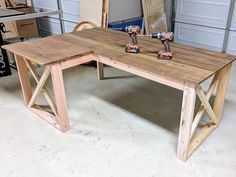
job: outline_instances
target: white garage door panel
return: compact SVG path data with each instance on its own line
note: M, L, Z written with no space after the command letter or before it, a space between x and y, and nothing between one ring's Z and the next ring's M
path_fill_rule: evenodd
M63 19L75 22L78 22L79 21L79 17L80 11L79 13L80 7L80 1L78 0L62 0L62 6L64 14L63 15Z
M41 31L43 35L52 35L61 34L60 21L57 19L50 18L44 17L46 18L41 18L38 20L38 24L40 31L41 34Z
M227 52L229 54L236 55L236 31L234 32L235 31L231 31L229 35L229 39L228 43Z
M74 28L76 25L76 23L75 23L64 21L65 31L66 32L72 32Z
M33 0L34 6L36 8L42 8L44 10L58 10L57 0Z
M214 27L226 29L227 18L229 10L229 8L230 0L180 0L177 4L176 17L176 21L181 22L186 22L188 23L202 25Z
M231 26L231 30L235 30L236 32L236 4L235 4L233 17Z
M202 27L193 25L184 24L180 23L176 23L175 30L175 42L178 43L192 46L211 50L216 51L221 51L223 46L224 37L225 31L223 30L210 28L206 27Z

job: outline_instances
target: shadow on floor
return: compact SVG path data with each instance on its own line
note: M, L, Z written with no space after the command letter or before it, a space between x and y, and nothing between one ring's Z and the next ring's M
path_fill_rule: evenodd
M182 91L154 82L143 79L140 79L139 83L134 85L129 86L128 89L122 89L117 92L113 92L112 95L106 96L101 96L98 94L94 95L117 106L123 108L123 109L139 116L163 128L175 133L178 133L181 112L182 100ZM118 78L113 77L111 78L119 80ZM199 101L197 99L197 105L199 105Z

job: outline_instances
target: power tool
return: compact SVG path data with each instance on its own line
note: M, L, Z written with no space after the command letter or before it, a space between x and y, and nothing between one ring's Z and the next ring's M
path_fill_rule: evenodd
M140 47L138 43L137 36L137 35L140 31L140 27L138 26L127 26L125 29L126 32L128 33L132 40L132 44L127 44L125 51L128 53L140 53Z
M173 41L174 37L174 33L172 32L159 32L157 33L153 33L150 35L139 35L142 36L156 38L161 40L164 46L164 50L159 51L158 54L158 58L160 59L171 60L172 58L172 53L171 51L169 42L172 41Z

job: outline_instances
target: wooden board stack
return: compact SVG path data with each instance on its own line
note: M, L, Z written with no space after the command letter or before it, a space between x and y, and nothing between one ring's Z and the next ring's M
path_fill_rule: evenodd
M167 31L167 28L166 17L164 13L164 0L142 0L143 11L145 26L145 30L146 34L150 34L156 32Z
M108 20L109 4L109 0L95 0L85 1L85 0L80 2L80 22L87 21L89 21L93 23L97 26L106 27L108 26Z

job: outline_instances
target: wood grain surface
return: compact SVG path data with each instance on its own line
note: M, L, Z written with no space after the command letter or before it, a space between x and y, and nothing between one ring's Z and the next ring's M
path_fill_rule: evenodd
M12 52L42 65L45 65L72 59L74 57L82 56L90 54L93 54L108 58L115 62L119 62L128 66L136 68L146 72L150 74L154 74L162 76L182 82L189 82L199 84L214 74L221 69L232 63L236 58L235 56L205 50L172 43L171 46L173 53L173 60L167 61L157 59L157 51L162 49L164 47L159 40L147 38L139 38L139 42L141 46L141 54L127 54L125 51L125 47L128 42L129 44L131 40L127 33L101 28L96 28L94 29L84 30L79 32L75 32L54 36L43 38L43 39L8 45L2 47Z

